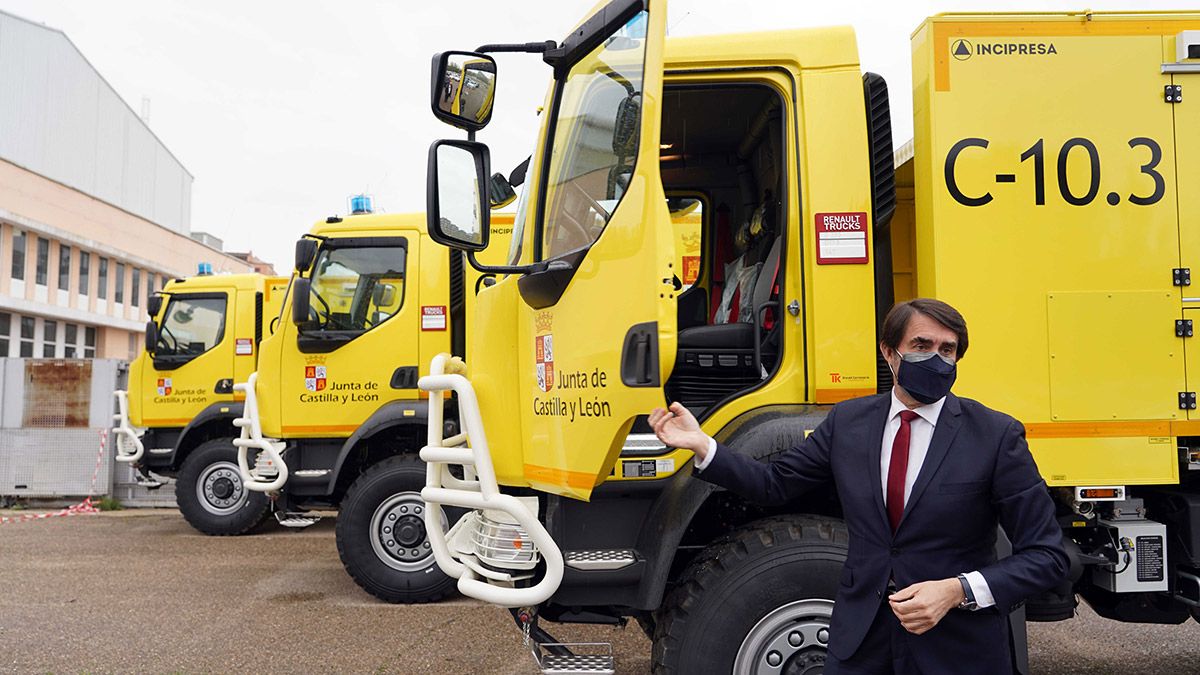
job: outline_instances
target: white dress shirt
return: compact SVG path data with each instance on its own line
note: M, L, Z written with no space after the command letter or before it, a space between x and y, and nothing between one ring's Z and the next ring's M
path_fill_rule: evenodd
M933 404L923 405L912 409L919 417L910 422L909 456L904 484L904 499L906 504L924 461L945 400L941 398ZM886 506L887 493L887 478L890 466L893 443L901 425L900 412L909 409L897 398L894 389L891 394L891 406L884 429L880 457L881 488ZM964 574L979 608L992 607L996 602L981 572L971 571ZM710 437L708 442L709 450L702 462L694 456L694 465L698 471L703 471L711 462L717 451L717 442Z

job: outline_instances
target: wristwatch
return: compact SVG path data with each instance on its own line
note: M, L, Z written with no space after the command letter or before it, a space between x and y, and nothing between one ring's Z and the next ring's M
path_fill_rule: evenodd
M958 574L957 579L961 584L964 595L964 599L958 606L959 609L974 611L978 609L977 602L968 580L964 574Z

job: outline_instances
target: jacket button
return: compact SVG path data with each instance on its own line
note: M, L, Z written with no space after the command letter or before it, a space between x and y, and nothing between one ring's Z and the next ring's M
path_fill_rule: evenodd
M881 598L882 596L882 592L877 590L876 592L877 598Z
M890 552L892 556L896 556L900 554L900 549L894 547L890 549Z

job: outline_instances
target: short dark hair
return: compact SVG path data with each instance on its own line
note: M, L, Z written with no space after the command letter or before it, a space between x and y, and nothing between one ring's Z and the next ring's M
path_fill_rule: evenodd
M968 347L968 334L965 320L959 311L945 302L930 298L918 298L894 305L888 313L884 321L882 333L882 342L894 350L898 350L912 316L918 313L929 317L956 334L957 342L956 359L962 359Z

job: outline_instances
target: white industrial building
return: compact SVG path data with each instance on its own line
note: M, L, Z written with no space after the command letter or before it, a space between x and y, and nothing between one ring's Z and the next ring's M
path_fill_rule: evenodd
M130 358L136 351L145 320L146 296L172 278L195 274L199 262L211 263L215 273L252 271L250 264L190 238L192 175L109 84L63 32L0 11L0 89L5 95L0 110L0 356Z

